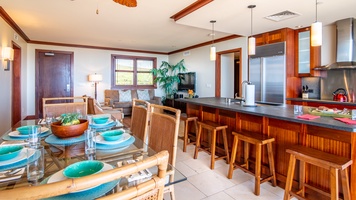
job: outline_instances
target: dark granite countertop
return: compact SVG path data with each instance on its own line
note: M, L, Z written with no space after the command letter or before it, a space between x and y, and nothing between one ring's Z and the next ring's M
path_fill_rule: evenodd
M342 122L336 120L331 117L322 117L312 120L305 120L297 118L298 115L294 115L294 106L287 104L283 104L279 106L273 106L269 105L257 104L257 107L248 107L242 106L237 102L226 103L226 98L212 97L207 97L205 98L177 99L175 100L177 101L210 107L215 108L234 111L241 113L243 113L260 116L265 116L271 118L305 124L318 126L333 129L341 130L349 132L356 132L356 125L349 125ZM303 106L303 113L308 113L308 106Z
M336 104L352 106L356 106L356 102L341 102L329 100L312 99L295 98L286 98L286 100L293 101L310 102L322 103L329 104Z

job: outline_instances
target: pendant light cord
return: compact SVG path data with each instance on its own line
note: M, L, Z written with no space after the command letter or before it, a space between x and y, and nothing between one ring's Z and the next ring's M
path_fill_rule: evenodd
M212 23L212 46L214 43L214 37L215 33L214 29L214 25L216 21L217 20L211 20L210 23Z
M255 6L257 5L250 5L247 7L251 9L251 35L249 36L252 36L253 30L253 8L257 7Z
M315 8L315 12L316 14L315 18L315 22L319 21L317 19L318 14L317 16L317 6L318 8L317 4L317 0L315 0L315 6L316 4Z

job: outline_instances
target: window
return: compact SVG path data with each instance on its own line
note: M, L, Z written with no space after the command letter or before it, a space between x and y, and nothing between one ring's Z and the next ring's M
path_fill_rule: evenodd
M156 86L153 82L154 77L150 71L151 70L156 67L156 58L148 57L123 56L120 55L112 55L112 88L123 89L145 89L156 88Z

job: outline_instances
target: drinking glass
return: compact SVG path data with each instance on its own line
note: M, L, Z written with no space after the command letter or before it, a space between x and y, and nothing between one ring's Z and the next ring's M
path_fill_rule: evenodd
M85 154L88 156L95 155L96 151L96 143L95 141L96 133L95 129L90 129L86 130L84 134L85 134Z
M294 105L294 114L298 114L299 112L299 106L298 105Z
M31 146L27 148L27 164L26 168L27 172L27 178L28 182L34 185L37 185L39 180L44 176L44 147L40 145L36 145L38 146Z
M298 108L298 112L299 114L303 114L303 106L299 105Z
M51 113L47 113L45 120L46 122L46 126L49 127L49 126L52 122L53 118L53 115Z
M34 125L36 126L31 126L30 128L28 142L29 142L29 146L37 146L40 142L41 126L39 125Z

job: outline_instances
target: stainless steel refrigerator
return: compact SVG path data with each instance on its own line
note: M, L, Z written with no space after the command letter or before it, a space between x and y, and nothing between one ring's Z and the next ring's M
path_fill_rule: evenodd
M285 46L285 42L280 43L270 44L256 47L256 54L250 56L249 63L249 80L251 84L255 85L255 101L265 103L285 103L285 79L286 69Z

